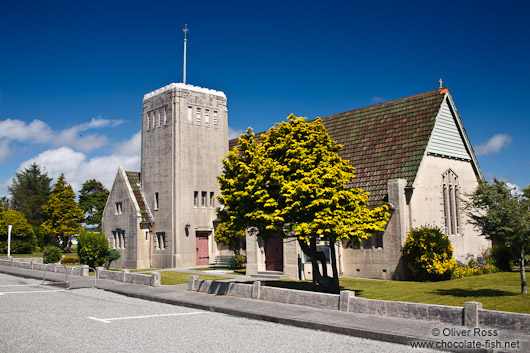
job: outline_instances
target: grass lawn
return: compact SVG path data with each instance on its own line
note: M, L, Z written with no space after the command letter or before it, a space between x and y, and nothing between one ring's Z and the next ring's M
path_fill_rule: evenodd
M194 275L190 273L179 272L173 271L161 271L161 285L170 285L183 284L188 283L189 275ZM226 279L228 278L222 277L203 275L199 275L200 280L219 280Z
M516 272L500 272L498 273L488 274L439 282L421 282L387 281L341 278L340 283L341 289L352 290L356 292L355 296L372 299L413 302L457 306L464 306L465 302L472 301L482 302L484 309L525 313L530 314L530 295L520 295L520 274ZM267 285L304 290L311 290L312 282L290 281L267 281ZM526 271L529 277L530 271Z
M39 253L27 254L15 254L11 253L11 257L18 258L42 258L43 256L43 252L37 252ZM0 256L7 256L7 253L1 253Z
M239 269L235 269L233 270L228 268L224 269L221 268L221 270L224 270L231 271L233 272L228 272L229 274L240 275L246 275L246 270L245 268ZM206 267L205 267L203 268L195 268L193 269L199 271L203 271L216 270L220 268Z

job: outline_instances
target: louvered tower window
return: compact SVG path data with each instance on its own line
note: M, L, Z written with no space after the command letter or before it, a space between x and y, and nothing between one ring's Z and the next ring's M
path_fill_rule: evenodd
M461 235L460 219L459 190L458 177L452 170L448 170L443 176L443 208L445 228L445 233L448 235Z

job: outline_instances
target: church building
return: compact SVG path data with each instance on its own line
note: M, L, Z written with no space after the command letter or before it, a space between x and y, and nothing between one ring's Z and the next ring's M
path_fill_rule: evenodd
M342 243L337 246L339 272L342 276L384 279L404 279L406 274L400 251L411 228L427 225L439 226L452 241L455 259L464 260L468 254L478 255L489 247L490 243L468 224L466 215L461 211L461 199L473 191L482 177L476 158L448 88L440 89L408 97L322 118L324 124L332 139L343 146L341 157L348 160L355 168L355 178L350 186L362 188L370 193L370 205L388 205L391 216L384 233L377 234L357 245ZM102 228L112 247L122 254L116 266L128 268L183 267L209 264L218 255L230 255L230 250L214 241L218 188L216 176L222 172L222 159L229 149L227 101L224 93L181 83L174 83L145 95L143 100L141 169L139 173L119 169L104 211ZM311 267L295 241L272 239L266 243L252 235L246 236L247 275L275 272L292 279L311 278ZM325 252L328 245L323 243L318 246ZM231 146L238 142L232 139Z

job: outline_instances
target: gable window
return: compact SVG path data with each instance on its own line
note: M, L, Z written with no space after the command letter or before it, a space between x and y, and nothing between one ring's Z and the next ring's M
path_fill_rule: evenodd
M448 235L461 235L460 222L459 188L458 177L452 170L449 170L443 174L442 197L443 204L444 226L445 233Z
M116 208L116 212L115 214L117 215L122 214L122 202L116 202L115 204Z
M117 231L112 231L113 239L113 248L116 249L125 249L125 231L120 229L115 230Z
M187 119L189 124L192 124L193 120L193 110L192 106L188 106L187 111Z

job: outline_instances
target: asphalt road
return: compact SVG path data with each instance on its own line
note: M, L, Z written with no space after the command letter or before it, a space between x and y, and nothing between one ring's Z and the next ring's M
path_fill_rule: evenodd
M68 290L47 286L40 286L40 281L0 274L0 352L142 352L353 352L426 352L427 350L413 349L407 346L288 326L154 302L123 296L97 289L86 289Z

